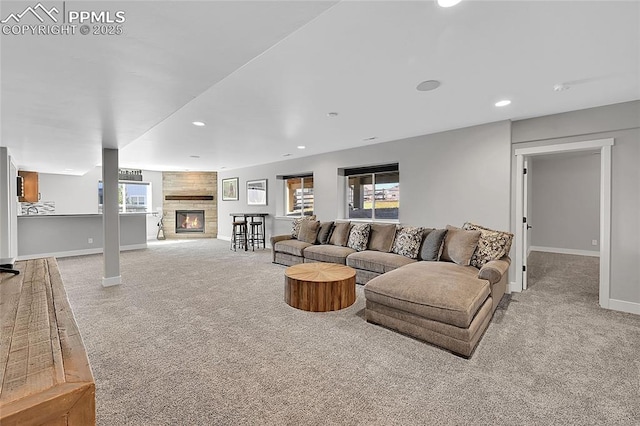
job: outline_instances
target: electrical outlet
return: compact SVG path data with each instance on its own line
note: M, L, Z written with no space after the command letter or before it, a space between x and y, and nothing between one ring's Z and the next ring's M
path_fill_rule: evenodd
M594 246L597 246L598 244L598 240L594 239L593 239L591 243L593 247Z
M88 243L91 244L93 243L93 238L88 238Z

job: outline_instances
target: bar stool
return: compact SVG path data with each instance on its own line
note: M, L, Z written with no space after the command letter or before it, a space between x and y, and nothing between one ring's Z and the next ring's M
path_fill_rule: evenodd
M236 251L237 247L244 248L246 247L247 226L245 221L233 221L233 227L232 236L230 249Z
M249 222L250 230L249 242L252 248L252 251L254 251L257 244L257 248L260 248L260 244L262 244L262 248L265 248L265 237L264 232L263 221L253 221Z

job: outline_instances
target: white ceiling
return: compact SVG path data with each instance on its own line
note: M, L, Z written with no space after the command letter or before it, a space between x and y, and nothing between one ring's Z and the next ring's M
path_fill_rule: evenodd
M282 160L287 152L296 157L508 119L519 119L640 99L640 1L464 1L454 8L442 9L431 0L408 2L391 1L293 2L276 1L204 2L67 2L77 9L126 11L123 36L0 36L1 81L0 144L8 147L20 169L57 173L83 173L101 162L101 147L120 147L120 166L156 170L221 170ZM1 19L36 2L2 2ZM417 83L434 78L443 84L434 92L417 92ZM513 100L511 105L498 109L493 104L504 97ZM554 84L567 83L571 89L555 93ZM206 127L194 127L192 121L205 121ZM331 110L340 113L335 119L326 116Z

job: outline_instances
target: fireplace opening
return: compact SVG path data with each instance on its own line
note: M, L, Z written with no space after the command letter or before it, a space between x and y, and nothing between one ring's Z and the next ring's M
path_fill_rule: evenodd
M195 232L204 233L204 210L177 210L175 215L176 221L175 225L176 233L184 233Z

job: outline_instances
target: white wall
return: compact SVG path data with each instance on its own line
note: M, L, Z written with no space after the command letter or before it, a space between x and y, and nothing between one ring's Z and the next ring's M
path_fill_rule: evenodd
M533 213L529 222L533 227L530 231L532 245L536 247L574 251L599 252L599 246L592 246L592 240L599 240L600 230L599 222L600 216L600 156L588 152L584 153L547 155L534 158L535 169L528 174L532 187L532 200L528 211Z
M473 221L495 229L508 230L510 222L510 123L506 121L479 126L306 157L259 166L219 172L219 194L222 178L239 177L240 201L219 201L219 236L227 239L231 234L230 213L263 211L270 214L267 223L267 237L290 232L291 219L275 218L276 214L282 212L284 193L281 182L276 181L276 176L313 171L314 179L315 212L320 220L333 220L344 216L344 178L337 176L339 168L399 162L400 176L400 222L408 224L442 228L448 224L460 226L466 221ZM246 181L260 178L268 178L268 207L246 206Z
M615 144L612 149L611 273L610 290L610 299L626 304L627 310L640 312L640 270L639 266L640 252L640 229L637 225L640 212L640 101L624 103L513 122L512 130L514 148L521 148L599 139L614 138ZM515 204L512 209L515 222ZM514 221L511 229L515 229Z
M39 188L42 202L49 201L55 202L55 214L98 214L98 183L102 178L102 167L97 167L81 176L39 173ZM143 170L143 181L151 183L152 189L152 208L155 213L162 209L162 172ZM147 222L147 234L150 239L156 237L158 218L148 215Z

